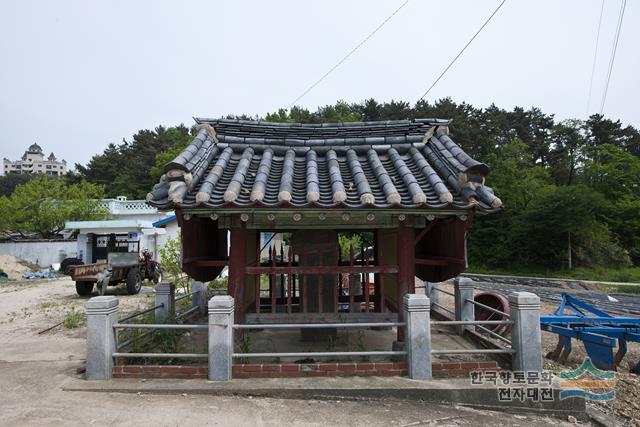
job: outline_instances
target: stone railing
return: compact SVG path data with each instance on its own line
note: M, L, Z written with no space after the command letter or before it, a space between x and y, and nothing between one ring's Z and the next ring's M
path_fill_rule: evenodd
M102 208L106 208L110 214L116 215L131 214L152 214L157 213L157 209L148 205L144 200L127 200L105 199L98 204Z
M449 354L490 354L503 353L511 355L513 370L542 372L541 333L539 317L540 301L536 295L526 292L514 292L508 296L511 309L508 320L474 320L473 282L467 278L456 279L454 296L456 300L455 317L448 321L431 321L431 307L437 303L424 294L406 294L403 300L404 322L285 324L234 324L235 300L230 296L215 296L206 302L206 285L194 281L193 292L176 299L173 284L159 284L156 288L156 305L144 312L155 310L156 324L128 324L122 323L143 312L117 320L118 300L114 297L95 297L89 300L86 306L88 331L87 379L111 379L113 359L118 357L181 358L208 358L208 380L225 381L232 379L234 359L250 357L280 357L393 356L405 358L410 379L427 380L432 378L432 355ZM244 329L323 328L364 328L389 326L405 328L405 350L398 351L314 352L272 353L235 353L234 348L234 332ZM127 344L118 345L116 331L123 328L168 329L205 329L208 333L208 353L123 353L118 350ZM490 325L507 324L511 326L511 339L505 339L510 346L496 349L432 349L431 328L435 325L452 326L458 334L463 334L465 330L480 325ZM172 317L176 300L192 297L192 308L182 314L198 312L202 315L208 315L208 322L200 324L171 324L161 323ZM439 289L431 289L429 293L434 296Z

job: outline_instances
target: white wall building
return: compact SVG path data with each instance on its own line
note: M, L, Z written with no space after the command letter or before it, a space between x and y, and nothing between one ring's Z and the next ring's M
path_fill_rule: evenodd
M64 160L58 161L53 152L46 158L41 147L37 143L33 143L26 151L20 160L14 161L4 158L3 171L5 175L12 173L22 174L29 173L41 173L52 176L57 176L67 174L67 162Z
M143 200L129 200L125 197L119 197L115 199L104 199L103 203L108 209L112 219L97 221L69 221L64 225L68 232L78 231L77 257L82 259L85 264L105 260L108 251L133 251L147 249L154 253L154 259L159 260L159 250L169 238L174 237L179 231L173 212L160 212L155 208L150 206ZM164 225L166 219L171 223L169 227L158 227L153 224L160 222Z

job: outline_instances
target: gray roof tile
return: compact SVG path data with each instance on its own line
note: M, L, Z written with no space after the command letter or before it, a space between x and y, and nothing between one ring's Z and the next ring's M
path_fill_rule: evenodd
M448 121L435 119L398 120L392 121L312 124L257 122L237 120L197 119L201 130L188 147L165 167L165 175L146 197L150 204L162 208L206 206L214 208L268 206L369 207L382 208L389 207L447 209L477 209L488 213L501 207L501 202L489 187L484 186L484 177L490 172L487 166L469 157L446 133Z

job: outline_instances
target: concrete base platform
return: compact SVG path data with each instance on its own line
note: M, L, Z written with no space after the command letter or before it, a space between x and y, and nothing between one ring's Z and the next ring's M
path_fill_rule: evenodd
M299 329L283 330L270 329L246 332L246 348L235 347L237 352L303 352L373 351L404 350L404 345L397 346L397 328L391 328L382 330L371 328L354 330L348 329L338 329L333 339L321 340L304 340ZM434 349L470 350L478 347L472 341L465 337L455 334L452 327L439 325L432 327L432 345ZM433 363L449 362L454 361L459 362L485 360L494 360L490 357L476 354L439 354L433 356ZM270 358L252 358L244 363L296 363L303 357L272 357ZM354 362L353 357L337 357L325 358L315 361L332 362ZM206 352L207 335L202 332L198 339L199 345L193 348L201 349ZM393 358L386 356L368 356L367 361L378 362L389 361ZM305 330L315 332L317 330Z
M559 390L554 390L554 400L550 402L515 401L503 402L498 399L498 388L471 386L468 379L420 381L399 377L343 377L322 378L235 379L227 382L213 382L202 380L181 380L161 379L155 380L123 379L107 381L76 380L65 386L62 390L73 391L119 393L176 394L192 394L263 397L297 399L332 399L355 400L368 399L375 400L390 399L419 401L431 403L463 405L480 409L487 409L521 413L526 412L565 418L570 414L580 420L587 420L585 400L576 398L559 400Z

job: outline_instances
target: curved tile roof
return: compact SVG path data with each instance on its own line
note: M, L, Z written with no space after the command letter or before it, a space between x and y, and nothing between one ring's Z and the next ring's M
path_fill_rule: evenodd
M455 209L474 209L489 212L499 209L502 203L483 182L489 171L487 166L469 157L448 135L448 120L424 119L371 122L307 124L196 118L200 131L190 145L178 156L165 166L165 173L146 198L149 203L159 208L292 206L297 207L347 207Z

